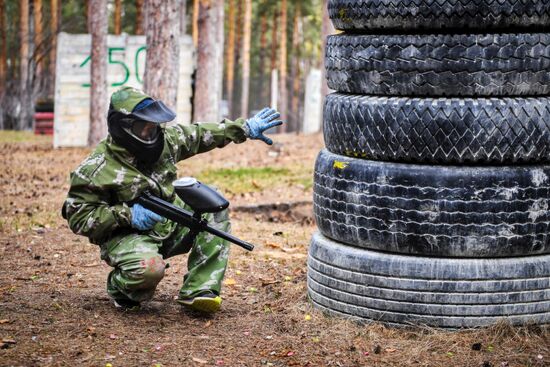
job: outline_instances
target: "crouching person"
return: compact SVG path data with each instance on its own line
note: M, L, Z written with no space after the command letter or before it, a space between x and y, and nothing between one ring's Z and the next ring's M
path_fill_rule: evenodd
M175 115L162 101L154 99L139 90L126 87L112 94L107 120L110 135L71 173L69 193L61 211L74 233L88 237L91 242L100 246L102 259L114 268L107 278L107 291L116 306L126 309L137 309L141 302L151 299L158 284L164 276L166 258L189 252L187 271L177 301L192 310L209 313L218 311L221 305L220 291L228 260L229 248L228 242L202 231L192 243L185 243L187 228L165 219L138 204L130 205L134 200L146 191L178 206L190 210L175 194L173 184L177 177L176 163L186 158L234 143L242 143L248 139L260 139L271 145L271 140L263 135L263 131L282 124L279 113L272 109L267 108L248 120L240 119L233 121L225 120L220 123L198 123L187 126L180 125L165 127L166 123L174 119ZM206 216L210 224L223 231L231 230L227 210Z

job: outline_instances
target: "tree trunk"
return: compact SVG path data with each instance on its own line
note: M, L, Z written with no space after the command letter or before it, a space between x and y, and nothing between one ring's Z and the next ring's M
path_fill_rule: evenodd
M291 110L289 124L289 131L299 131L299 114L298 107L299 109L300 89L300 50L301 18L301 7L298 2L295 6L295 11L293 24L292 47L292 59L291 80L293 84L291 100Z
M271 48L270 69L269 73L270 79L270 104L272 108L278 109L278 80L277 61L278 39L277 41L278 33L278 12L277 3L274 3L271 34Z
M88 146L96 146L107 134L107 129L106 116L108 108L107 81L107 37L108 29L107 6L107 0L89 0L89 27L92 31L91 74L90 115L90 127L88 137Z
M91 24L90 17L91 10L90 9L92 0L86 0L84 1L85 13L85 19L87 27L88 33L92 33L90 28Z
M220 111L219 107L222 96L223 83L223 59L224 29L223 25L224 11L224 0L200 0L198 25L199 29L198 34L198 54L196 78L196 86L194 100L194 121L220 121Z
M7 73L7 45L6 26L4 18L5 16L5 0L0 0L0 105L4 106L6 102L4 100L5 93L6 89ZM4 130L5 126L4 121L4 115L5 111L3 107L0 111L0 129Z
M200 8L199 6L200 0L193 0L193 8L192 29L192 33L193 43L195 47L196 48L198 44L199 30L199 16Z
M266 75L265 71L266 61L267 39L268 22L267 18L267 14L264 12L261 17L260 24L260 33L261 31L260 40L259 63L259 88L261 95L260 97L262 106L265 105L268 98L268 91L265 87L265 81Z
M20 0L20 91L20 99L19 130L29 129L32 125L32 110L33 112L32 99L30 94L29 75L29 48L30 44L29 33L29 0Z
M241 116L246 117L248 116L249 95L250 87L250 59L251 37L252 8L252 0L245 0L244 26L243 41L243 51L242 74L242 84L241 107Z
M121 1L123 0L115 0L114 19L114 34L116 35L120 35L121 33L121 20L122 6Z
M187 34L187 11L186 0L178 0L180 1L179 8L180 30L180 36L183 35Z
M56 66L57 44L57 36L59 32L60 23L59 20L59 13L61 9L59 5L60 0L50 0L50 22L51 44L51 48L49 52L49 89L48 94L53 100L55 93L55 84Z
M33 57L34 73L31 79L35 94L39 94L42 90L42 86L44 85L43 74L43 63L45 51L45 46L43 40L43 31L42 22L43 18L42 14L43 8L42 0L34 0L33 7L34 35L34 48Z
M243 27L244 14L243 11L243 0L237 0L237 17L236 22L237 26L236 35L236 60L237 64L242 64L242 57L241 53L242 49Z
M287 120L288 116L288 107L287 72L287 4L287 0L282 0L281 5L280 34L279 70L279 111L283 120ZM286 132L287 126L283 124L280 129L282 133Z
M7 36L6 32L5 11L5 0L0 0L0 103L2 100L2 96L5 89L5 85L7 78ZM0 119L2 119L1 115Z
M156 99L160 99L168 106L175 111L177 106L177 94L179 78L180 31L179 14L178 4L180 4L179 0L148 0L146 4L147 30L146 30L148 50L147 48L144 81L144 87L145 91Z
M271 32L271 59L270 68L271 68L270 72L275 69L277 68L277 54L278 44L277 40L278 34L278 12L276 8L273 11L272 27Z
M328 11L328 0L323 0L323 15L322 28L321 61L322 65L321 69L322 75L322 86L321 91L323 98L329 93L328 85L326 79L325 57L327 37L331 34L335 32L335 30L330 19Z
M242 85L238 84L241 82L242 72L241 65L242 67L242 50L243 28L244 15L243 2L245 0L237 0L236 28L235 39L234 65L236 66L234 74L233 91L231 111L235 112L240 109L240 104L238 100L239 97L242 96Z
M136 15L135 30L135 34L138 35L143 35L144 33L144 17L143 12L144 4L144 0L136 0L135 4L136 8Z
M234 87L235 63L235 47L236 9L236 0L229 0L228 30L228 41L226 49L226 56L225 54L227 71L226 74L226 94L227 102L229 109L229 116L232 116Z

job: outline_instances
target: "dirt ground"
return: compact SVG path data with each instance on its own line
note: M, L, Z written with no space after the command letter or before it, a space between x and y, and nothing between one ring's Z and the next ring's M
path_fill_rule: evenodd
M85 149L53 150L48 137L16 142L9 136L0 137L0 249L0 366L332 366L550 366L550 329L541 327L515 328L502 324L479 330L445 331L421 327L410 329L391 329L379 324L359 325L348 321L326 317L311 306L306 296L306 261L308 242L315 229L311 211L311 185L276 179L268 184L253 182L251 192L228 192L234 210L232 214L233 233L257 245L254 252L248 253L237 247L233 248L223 291L224 304L221 312L211 317L200 317L184 312L174 301L184 274L185 256L170 260L170 267L153 300L139 312L131 313L115 310L105 293L105 281L110 267L100 261L98 248L72 233L60 215L60 208L68 187L68 173L90 152ZM204 169L255 167L293 167L310 176L316 154L323 145L322 136L281 135L273 137L278 146L270 148L258 142L234 145L179 163L180 175L196 175ZM249 207L262 204L259 211ZM289 202L298 204L289 210Z

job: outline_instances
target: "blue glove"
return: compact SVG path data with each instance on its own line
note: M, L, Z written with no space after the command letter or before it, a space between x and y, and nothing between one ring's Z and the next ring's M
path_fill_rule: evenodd
M158 222L165 220L164 218L153 212L145 208L139 204L134 204L131 209L132 215L132 227L142 231L146 230L150 230Z
M275 109L265 108L253 117L247 120L244 126L247 137L254 139L258 139L263 141L267 144L270 145L274 144L272 140L263 135L263 132L271 128L282 125L284 123L280 120L276 120L281 116Z

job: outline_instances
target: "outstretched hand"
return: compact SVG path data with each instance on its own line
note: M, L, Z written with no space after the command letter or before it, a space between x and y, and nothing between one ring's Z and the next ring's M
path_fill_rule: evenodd
M246 121L245 125L244 125L247 136L252 139L258 139L264 141L267 145L272 145L273 141L262 134L267 130L272 128L283 124L283 121L277 119L282 115L274 109L267 107L262 110L257 114Z

